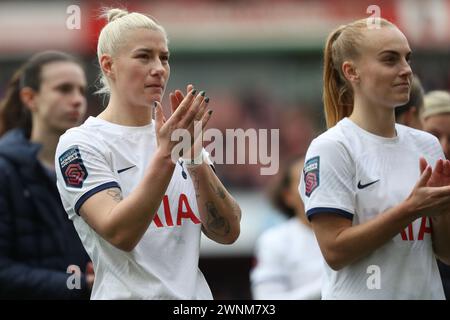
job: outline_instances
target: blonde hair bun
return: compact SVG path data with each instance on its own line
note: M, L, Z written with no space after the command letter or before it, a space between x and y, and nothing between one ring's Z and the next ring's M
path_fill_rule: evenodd
M106 23L100 32L97 45L97 55L100 67L102 55L107 54L111 56L115 56L120 45L125 41L125 37L130 30L140 29L142 28L162 32L167 43L167 35L163 27L147 15L136 12L129 12L125 9L117 8L105 8L101 10L102 13L100 18L107 19L108 23ZM95 93L109 95L110 93L109 80L103 72L102 69L99 81L99 88Z
M109 23L118 19L129 14L130 13L126 10L117 8L109 8L105 10L103 16L106 17L106 18L108 22Z

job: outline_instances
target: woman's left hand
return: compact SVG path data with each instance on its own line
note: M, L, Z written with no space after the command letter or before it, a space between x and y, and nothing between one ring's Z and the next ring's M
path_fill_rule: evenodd
M192 138L191 148L186 155L182 156L189 159L195 159L199 157L202 151L203 134L203 130L210 118L212 111L210 110L206 115L206 110L209 102L209 98L207 97L202 104L194 122L189 130ZM171 105L171 110L173 114L184 99L184 95L181 90L176 90L169 94ZM192 91L194 87L192 84L188 84L186 90L186 94ZM197 127L194 126L197 125Z
M437 187L446 186L450 185L450 160L445 160L439 159L436 163L435 167L432 172L432 175L428 182L427 186L432 187ZM426 160L422 156L420 159L420 171L422 175L422 173L428 165Z

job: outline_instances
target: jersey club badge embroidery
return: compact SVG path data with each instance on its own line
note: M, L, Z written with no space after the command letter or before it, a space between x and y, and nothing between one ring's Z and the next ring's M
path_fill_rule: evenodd
M305 163L304 170L305 193L305 194L308 198L314 190L319 186L320 179L319 178L319 169L320 157L318 156L310 159Z
M59 163L61 171L63 177L67 187L82 188L84 180L88 177L88 173L83 163L78 147L73 147L63 153L59 158Z

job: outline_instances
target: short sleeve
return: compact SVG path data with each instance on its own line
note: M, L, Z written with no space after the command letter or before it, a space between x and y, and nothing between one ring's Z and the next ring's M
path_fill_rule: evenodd
M325 212L330 213L335 213L352 220L355 213L355 200L356 196L355 175L355 166L351 157L344 145L340 142L328 139L322 139L318 138L313 141L308 150L305 159L305 163L300 182L299 189L300 194L305 205L305 211L308 219L317 214Z
M109 152L109 151L94 139L86 134L72 131L70 135L66 134L62 136L58 144L55 156L55 165L57 176L57 186L64 206L70 217L75 213L79 215L79 209L85 201L95 194L103 190L120 186L112 168Z

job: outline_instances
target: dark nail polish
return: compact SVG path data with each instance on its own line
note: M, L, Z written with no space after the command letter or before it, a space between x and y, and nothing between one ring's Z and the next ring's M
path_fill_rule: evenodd
M192 93L192 95L195 95L197 91L195 90L193 90Z
M209 103L209 99L210 101L209 97L206 97L204 101L207 103Z
M200 95L204 97L205 95L205 91L201 91L200 94Z

